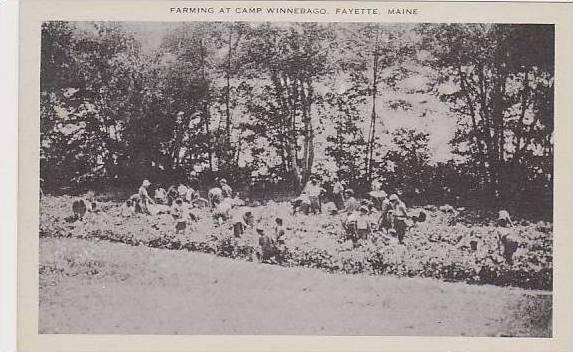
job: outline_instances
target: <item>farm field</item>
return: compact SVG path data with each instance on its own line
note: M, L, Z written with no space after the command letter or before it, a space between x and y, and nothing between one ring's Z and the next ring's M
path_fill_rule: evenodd
M40 246L40 333L232 334L414 335L469 336L551 336L552 296L552 229L550 223L521 221L516 227L522 240L512 265L505 264L498 252L493 227L485 220L470 216L455 216L427 207L428 220L411 229L403 246L395 239L379 233L356 249L344 237L340 215L291 216L288 203L273 203L250 208L261 226L271 231L274 218L278 216L285 218L287 256L279 265L258 263L254 254L258 247L256 234L248 231L239 239L234 238L229 224L216 225L207 209L193 209L200 219L183 233L175 233L174 222L170 214L121 216L119 202L99 201L100 213L91 213L82 221L69 222L71 196L41 198ZM478 248L474 251L468 245L468 239L478 239Z
M525 221L518 222L514 228L519 237L520 245L515 254L513 264L506 264L499 252L496 230L486 217L479 217L471 213L455 216L436 210L425 210L428 214L427 221L418 224L408 232L404 245L399 245L397 239L381 233L375 233L370 240L362 242L358 248L353 248L352 243L346 239L342 226L343 215L292 215L288 202L276 203L271 201L264 205L253 207L241 207L239 211L251 211L258 222L272 237L275 216L283 218L286 231L286 253L281 265L318 268L327 271L353 274L360 273L414 277L429 277L450 281L520 287L530 289L552 290L552 224L543 221L532 223ZM254 230L247 231L241 238L234 238L230 224L217 225L207 209L187 209L200 219L195 223L191 223L184 233L176 233L174 221L170 214L147 215L136 214L128 217L121 216L121 203L109 201L99 203L100 212L88 215L83 221L73 222L65 221L71 214L72 197L47 197L41 199L40 237L66 237L107 240L131 245L201 252L250 261L256 260L255 253L258 248L258 237ZM477 244L476 250L472 250L470 243L473 239ZM373 213L371 217L372 222L376 222L377 214ZM410 209L414 213L421 209Z

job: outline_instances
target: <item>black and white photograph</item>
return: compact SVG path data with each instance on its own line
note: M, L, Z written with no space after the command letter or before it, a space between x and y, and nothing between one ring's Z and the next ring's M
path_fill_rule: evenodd
M554 24L458 23L131 21L50 21L41 23L40 76L38 334L384 336L553 337L554 111L555 60L555 28Z

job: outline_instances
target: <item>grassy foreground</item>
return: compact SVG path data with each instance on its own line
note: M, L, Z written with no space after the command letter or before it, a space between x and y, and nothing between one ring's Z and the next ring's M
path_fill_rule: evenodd
M111 243L107 241L66 238L42 238L40 242L40 304L39 333L156 334L301 334L324 335L417 335L450 336L520 336L551 337L552 294L515 288L447 283L435 279L401 278L384 276L328 274L320 270L291 268L232 260L204 254Z

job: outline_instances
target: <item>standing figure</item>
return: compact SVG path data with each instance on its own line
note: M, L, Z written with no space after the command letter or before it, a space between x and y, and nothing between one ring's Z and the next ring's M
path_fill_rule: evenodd
M338 178L339 177L335 177L332 191L334 200L334 202L338 211L343 210L345 206L344 187L342 183Z
M186 220L183 215L183 202L181 198L177 198L172 204L170 212L176 223L175 230L176 228L176 233L178 233L183 232L186 228L187 223Z
M378 226L380 231L384 230L388 230L392 228L392 218L391 216L392 212L392 208L391 203L389 199L385 197L381 204L380 213L381 214L378 221Z
M517 249L519 245L519 240L517 236L512 232L513 225L508 212L505 210L501 210L498 217L497 224L498 249L508 264L513 264L513 256Z
M360 206L358 210L348 214L343 224L346 232L347 239L351 240L355 249L358 245L360 240L367 240L370 236L372 232L369 215L369 210L367 206Z
M263 227L256 227L256 231L259 235L259 240L258 240L260 248L259 257L262 262L270 262L275 256L275 245L273 241L269 235L265 233Z
M348 212L346 217L343 221L343 227L346 233L346 239L350 239L352 242L354 247L358 246L357 245L358 234L357 223L357 222L359 215L358 211L354 211L352 212Z
M139 201L139 205L141 212L145 213L146 214L151 214L150 205L155 203L151 197L149 196L148 191L149 186L151 186L151 182L149 180L145 179L140 187L138 191Z
M285 239L286 241L286 235L285 230L283 226L283 219L279 217L275 218L275 229L274 227L276 245L278 260L282 260L286 251L286 244Z
M367 240L370 236L372 232L369 215L369 211L368 207L363 205L359 208L359 212L358 216L356 220L356 233L357 237L356 240Z
M310 211L315 214L318 214L322 212L321 201L320 197L322 192L324 192L324 190L320 185L318 181L318 177L316 175L312 175L310 181L305 185L304 192L308 195L310 202Z
M392 230L393 229L396 233L400 244L402 244L405 236L406 231L408 227L406 221L408 217L406 206L399 198L396 194L392 194L389 199L390 203L390 208L389 213Z

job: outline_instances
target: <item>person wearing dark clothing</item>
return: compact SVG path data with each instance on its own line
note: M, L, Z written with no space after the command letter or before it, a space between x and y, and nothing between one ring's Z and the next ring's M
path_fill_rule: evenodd
M336 178L335 177L332 192L333 196L333 200L338 211L343 210L345 206L344 187L340 180Z
M256 230L259 235L259 240L258 240L260 248L260 260L263 262L271 262L275 257L276 251L274 242L272 238L267 234L265 234L264 229L259 226Z
M499 212L499 216L497 221L497 225L498 247L507 264L513 264L513 255L517 250L519 246L519 240L512 230L513 224L507 211L503 210Z

